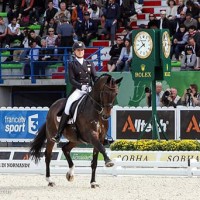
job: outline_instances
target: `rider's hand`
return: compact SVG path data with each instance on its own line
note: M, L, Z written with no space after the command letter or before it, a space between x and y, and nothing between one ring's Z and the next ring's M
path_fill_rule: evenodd
M91 92L92 88L91 86L88 86L88 90L86 91Z
M87 85L82 85L81 90L83 91L87 91L89 86Z

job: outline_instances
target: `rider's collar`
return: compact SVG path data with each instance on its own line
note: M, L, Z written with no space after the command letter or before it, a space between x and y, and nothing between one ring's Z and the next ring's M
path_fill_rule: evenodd
M76 57L76 60L81 64L83 64L84 58L80 58Z

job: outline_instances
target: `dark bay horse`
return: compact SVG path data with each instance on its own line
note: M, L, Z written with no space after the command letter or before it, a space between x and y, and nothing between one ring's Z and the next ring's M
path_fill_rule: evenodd
M70 156L70 151L76 146L81 143L88 143L93 145L93 158L91 162L92 173L90 182L92 189L98 186L95 179L96 170L99 151L103 155L106 167L112 167L114 164L107 154L103 145L104 140L108 129L108 119L110 116L112 107L113 107L115 98L118 93L118 84L121 82L122 78L115 80L111 75L107 74L102 74L97 80L94 85L91 92L85 95L78 108L76 120L74 124L68 125L66 127L63 134L69 141L61 148L65 156L69 166L69 170L66 175L67 181L72 181L74 177L74 164ZM59 122L57 121L57 117L58 113L62 111L65 107L66 99L62 98L64 99L57 100L50 108L47 115L46 123L42 126L34 140L31 145L30 153L33 159L38 162L41 156L41 151L44 144L47 138L46 148L45 151L46 173L46 179L49 183L49 186L53 186L54 184L50 179L50 164L52 151L54 143L51 139L57 132Z

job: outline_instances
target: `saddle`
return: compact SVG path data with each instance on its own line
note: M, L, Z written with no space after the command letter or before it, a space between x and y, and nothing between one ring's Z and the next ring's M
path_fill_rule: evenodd
M74 124L76 120L78 108L81 106L81 108L83 107L79 104L83 103L82 105L84 105L84 101L86 98L85 99L86 95L83 95L83 96L79 98L79 99L72 103L71 107L70 108L70 121L69 119L68 124ZM66 97L66 100L62 107L60 109L57 115L57 117L61 117L63 112L64 112L65 107L67 99Z

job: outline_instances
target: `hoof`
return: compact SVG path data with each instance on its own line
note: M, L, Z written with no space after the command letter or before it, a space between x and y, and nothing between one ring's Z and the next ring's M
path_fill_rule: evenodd
M111 167L115 165L114 164L112 161L113 160L109 160L105 162L105 166L107 167Z
M66 179L70 182L72 182L74 179L74 175L70 175L68 172L66 175Z
M55 186L55 183L54 182L50 182L49 181L48 186L53 187Z
M91 188L95 188L100 187L99 184L95 183L97 182L92 182L91 184Z

